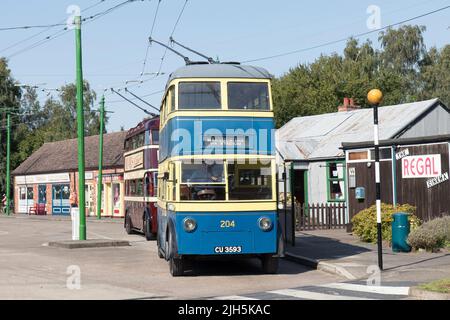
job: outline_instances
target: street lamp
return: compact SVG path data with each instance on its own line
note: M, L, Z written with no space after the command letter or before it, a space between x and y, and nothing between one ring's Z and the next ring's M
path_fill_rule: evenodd
M379 149L379 140L378 117L378 107L383 97L382 92L378 89L374 89L368 92L367 98L369 102L373 107L374 123L374 140L375 162L375 176L376 198L377 222L377 234L378 256L378 265L381 271L383 270L382 249L382 239L381 216L381 195L380 172Z

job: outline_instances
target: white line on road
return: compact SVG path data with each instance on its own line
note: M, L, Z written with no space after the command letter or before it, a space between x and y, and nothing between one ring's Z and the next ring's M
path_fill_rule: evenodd
M98 234L94 232L90 231L89 233L95 236L105 239L112 240L112 238L104 236L100 234Z
M299 298L315 300L372 300L372 299L357 297L346 296L340 295L334 295L314 292L302 290L286 289L285 289L283 290L267 291L270 293L288 296Z
M401 287L379 286L370 286L357 284L345 283L330 283L332 284L319 285L319 287L338 289L354 291L361 292L373 293L389 295L409 295L409 287Z

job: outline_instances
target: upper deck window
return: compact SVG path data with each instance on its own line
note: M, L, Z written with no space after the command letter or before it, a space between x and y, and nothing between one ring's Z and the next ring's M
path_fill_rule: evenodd
M259 83L237 82L228 82L228 109L253 110L270 110L269 102L269 98L268 83Z
M152 144L154 145L158 145L159 143L159 130L151 130L152 140Z
M178 109L221 109L221 99L220 82L180 82L178 89Z

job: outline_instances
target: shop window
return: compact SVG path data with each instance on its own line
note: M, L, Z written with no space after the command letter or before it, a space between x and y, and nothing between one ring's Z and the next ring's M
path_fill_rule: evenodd
M379 151L380 160L392 160L392 152L391 148L381 148ZM374 161L375 161L375 151L373 148L370 152L371 156L371 160Z
M351 161L355 161L368 160L368 154L367 150L365 151L353 151L348 153L348 160Z

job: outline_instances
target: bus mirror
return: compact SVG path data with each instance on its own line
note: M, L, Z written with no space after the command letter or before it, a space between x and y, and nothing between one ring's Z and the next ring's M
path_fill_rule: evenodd
M163 178L164 180L168 180L169 178L169 173L168 172L164 172Z

